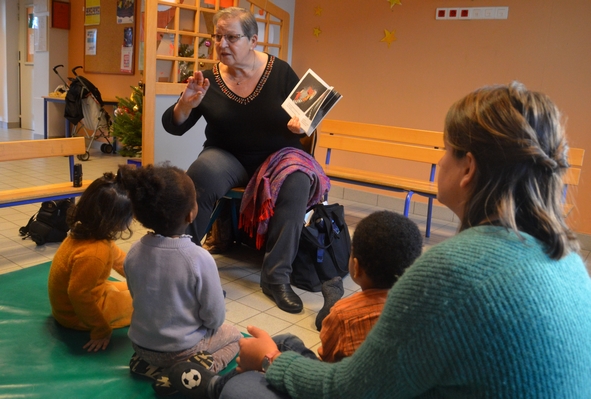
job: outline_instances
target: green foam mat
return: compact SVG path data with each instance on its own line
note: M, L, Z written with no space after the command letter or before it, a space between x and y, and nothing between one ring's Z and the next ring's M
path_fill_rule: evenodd
M151 380L131 374L128 366L133 350L125 328L114 330L109 347L104 351L89 353L81 347L89 340L89 333L67 329L56 323L52 316L47 291L47 280L50 262L6 274L0 276L0 398L150 398L158 398L151 387ZM226 370L236 367L234 360ZM169 398L180 398L179 394Z

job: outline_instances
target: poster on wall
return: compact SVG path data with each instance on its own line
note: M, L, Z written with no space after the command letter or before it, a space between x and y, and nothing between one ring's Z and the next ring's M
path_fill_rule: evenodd
M85 5L86 3L85 12L85 25L100 25L100 0L86 0Z
M134 11L135 7L134 6L135 0L119 0L117 3L117 24L129 24L133 23L134 19Z
M88 29L86 30L85 51L85 55L96 55L97 32L97 29Z
M121 73L133 73L133 27L128 27L124 29L123 45L121 51Z
M124 73L133 73L133 47L129 47L123 46L121 48L121 72Z

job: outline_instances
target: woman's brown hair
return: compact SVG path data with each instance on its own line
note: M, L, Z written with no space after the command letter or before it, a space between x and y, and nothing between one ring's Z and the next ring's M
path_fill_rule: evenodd
M445 123L444 134L446 145L450 147L454 156L460 158L471 152L476 162L476 174L470 197L466 204L460 226L460 231L479 224L494 222L514 231L528 233L543 242L550 258L560 259L571 251L577 251L579 246L574 233L568 228L563 217L562 178L569 166L567 160L568 148L560 113L554 103L544 94L527 90L519 81L510 84L486 87L476 90L454 104L448 112Z

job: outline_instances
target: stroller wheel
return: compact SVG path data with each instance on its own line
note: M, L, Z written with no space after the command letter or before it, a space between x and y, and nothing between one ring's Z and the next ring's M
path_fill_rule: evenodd
M87 161L89 159L90 155L88 151L86 151L85 154L83 154L77 155L77 158L82 161Z
M113 152L113 147L111 144L105 143L106 144L102 144L100 150L101 148L101 152L109 154Z

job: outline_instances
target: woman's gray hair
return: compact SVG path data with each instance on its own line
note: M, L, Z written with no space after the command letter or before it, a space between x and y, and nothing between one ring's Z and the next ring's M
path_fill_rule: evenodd
M253 14L247 10L243 8L237 7L230 7L219 10L215 15L213 19L213 24L217 26L217 22L221 19L232 18L239 18L240 22L243 32L249 39L256 35L258 36L258 25L255 18Z
M460 230L484 223L498 223L516 232L522 231L535 237L544 243L546 251L552 259L560 259L571 251L576 251L580 248L575 235L568 227L563 216L563 176L569 166L567 160L568 148L560 113L554 103L544 94L527 90L519 81L506 85L484 87L469 94L451 106L446 118L444 132L445 141L456 158L462 158L468 153L473 154L476 164L475 180L461 220Z

